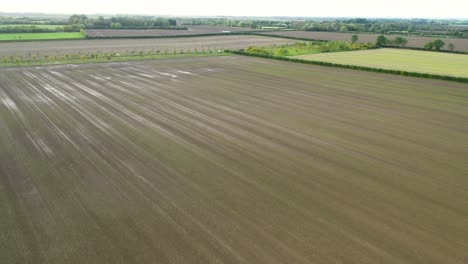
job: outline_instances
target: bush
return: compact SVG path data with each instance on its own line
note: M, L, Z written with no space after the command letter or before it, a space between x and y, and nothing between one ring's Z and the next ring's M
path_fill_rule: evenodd
M249 46L251 47L248 47L246 51L250 53L252 53L262 55L270 55L272 54L263 48L261 47Z
M427 42L424 46L424 48L429 50L433 49L434 45L433 47L433 42Z
M376 45L378 47L380 47L389 43L389 40L383 35L379 35L376 40L375 46Z

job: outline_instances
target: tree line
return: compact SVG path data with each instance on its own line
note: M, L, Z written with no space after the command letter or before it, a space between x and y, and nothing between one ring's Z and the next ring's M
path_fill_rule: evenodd
M376 47L389 46L393 46L402 47L406 45L408 41L406 38L402 37L399 36L393 39L389 39L383 35L379 35L376 40L375 45ZM444 47L447 44L441 39L437 39L428 42L424 45L424 49L431 50L441 51ZM447 45L448 50L453 51L455 50L455 46L452 42ZM356 37L356 41L358 36L354 34L352 38Z
M88 17L85 15L71 15L68 22L70 26L76 25L79 27L89 29L146 29L169 28L177 28L177 20L170 18L153 17L133 16L114 16L106 18L102 16L96 17Z
M0 17L0 25L4 25L0 29L0 33L36 33L59 32L78 32L84 29L187 29L183 27L178 27L176 19L170 18L153 17L135 16L89 17L85 15L72 15L66 20L38 20L34 18L22 18ZM45 27L42 25L53 25Z
M253 28L276 27L295 30L352 33L356 33L363 32L367 33L388 34L427 36L448 36L462 38L468 38L468 21L457 20L417 19L395 19L391 18L387 19L355 18L351 19L341 18L277 18L272 19L240 18L223 17L221 18L177 18L183 25L205 25Z
M149 16L122 16L100 17L76 14L69 17L10 17L0 16L0 25L12 25L1 32L43 32L66 31L78 31L82 29L179 29L186 29L185 26L200 25L238 27L258 29L264 28L273 29L290 29L295 30L360 33L361 32L383 34L414 35L420 36L468 38L468 21L451 19L404 19L354 18L350 19L342 18L309 18L279 17L265 18L245 17L189 18L185 17L175 18L165 18ZM59 29L52 27L44 28L38 25L59 25Z

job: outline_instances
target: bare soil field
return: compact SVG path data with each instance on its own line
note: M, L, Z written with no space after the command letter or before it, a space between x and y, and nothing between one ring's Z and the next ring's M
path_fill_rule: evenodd
M234 56L164 59L154 61L0 69L0 254L3 263L278 263L465 263L468 258L468 128L468 86L463 84Z
M351 33L322 32L304 31L278 31L276 32L269 32L263 34L285 36L303 38L308 38L318 40L341 41L350 41L353 34ZM426 43L434 40L438 38L407 36L402 36L408 39L407 47L412 47L423 48ZM444 38L442 39L446 44L445 49L449 43L453 43L455 46L455 50L459 51L468 52L468 39L450 38ZM359 38L358 42L375 42L378 34L366 34L357 34ZM393 39L399 35L386 35L387 38Z
M97 39L93 40L65 41L27 42L8 42L0 43L0 57L5 56L42 56L47 55L51 56L77 53L98 52L119 52L123 54L128 51L144 51L159 50L162 52L167 49L168 51L184 49L239 49L254 45L261 46L267 46L277 44L291 44L298 41L285 39L259 36L251 36L237 35L235 36L215 36L199 37L179 38L157 39Z
M89 37L126 37L149 36L174 36L187 35L210 34L214 34L232 32L238 32L259 31L258 29L254 29L237 27L210 26L209 26L187 26L188 30L174 30L154 29L142 30L106 29L89 29L85 31Z

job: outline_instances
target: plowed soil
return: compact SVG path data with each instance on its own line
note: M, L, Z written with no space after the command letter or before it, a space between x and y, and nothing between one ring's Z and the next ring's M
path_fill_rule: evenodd
M235 56L164 59L154 61L0 69L0 254L2 263L264 263L466 263L468 254L468 85Z
M351 41L352 33L321 32L307 31L281 31L277 32L269 32L264 34L285 36L303 38L308 38L316 40L344 41ZM438 38L427 37L407 36L401 36L408 39L407 47L423 48L426 43L434 40ZM447 49L449 43L453 43L455 46L455 50L459 51L468 52L468 39L454 38L441 38L446 44L444 48ZM358 41L363 43L370 42L375 43L378 34L356 34L360 37ZM386 37L390 39L394 39L398 35L386 35Z
M209 34L213 34L233 32L260 31L255 29L236 27L210 26L186 26L189 28L186 30L178 30L156 29L139 30L135 29L131 29L127 30L123 29L90 29L86 30L87 35L91 37L127 37L150 36L173 36L188 35Z
M210 49L214 50L221 49L237 49L246 48L253 45L260 46L267 46L277 44L279 45L298 42L298 41L279 38L256 36L237 35L235 36L215 36L199 37L177 38L151 39L105 39L70 41L53 41L31 42L0 42L0 57L17 56L23 56L27 57L36 56L50 56L94 52L115 52L124 54L133 51L137 52L142 51L155 51L160 50L161 54L166 49L171 53L174 49L178 52L182 49Z

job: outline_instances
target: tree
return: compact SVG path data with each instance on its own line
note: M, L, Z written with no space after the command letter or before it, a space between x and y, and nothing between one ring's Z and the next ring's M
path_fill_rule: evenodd
M170 26L177 26L177 20L175 19L168 19L168 22Z
M359 37L358 35L354 34L353 36L352 34L351 41L352 43L356 43L358 41Z
M433 47L437 50L438 50L438 51L442 49L445 44L446 43L441 40L441 39L437 39L432 42L433 43Z
M406 38L400 37L396 37L394 41L394 44L398 46L405 46L407 44L408 40Z
M114 29L118 29L122 28L122 27L121 23L117 22L113 22L112 24L111 22L110 28Z
M72 16L71 15L69 19L69 23L70 25L77 24L85 24L88 18L86 17L88 16L82 15L73 15Z
M375 45L379 47L388 43L389 42L387 38L383 35L379 35L376 40L376 41Z
M424 46L425 49L432 50L434 46L433 43L434 42L427 42Z
M450 43L448 44L448 48L450 51L454 51L455 47L456 46L452 43Z
M348 30L347 26L343 25L342 27L341 25L340 32L348 32Z

